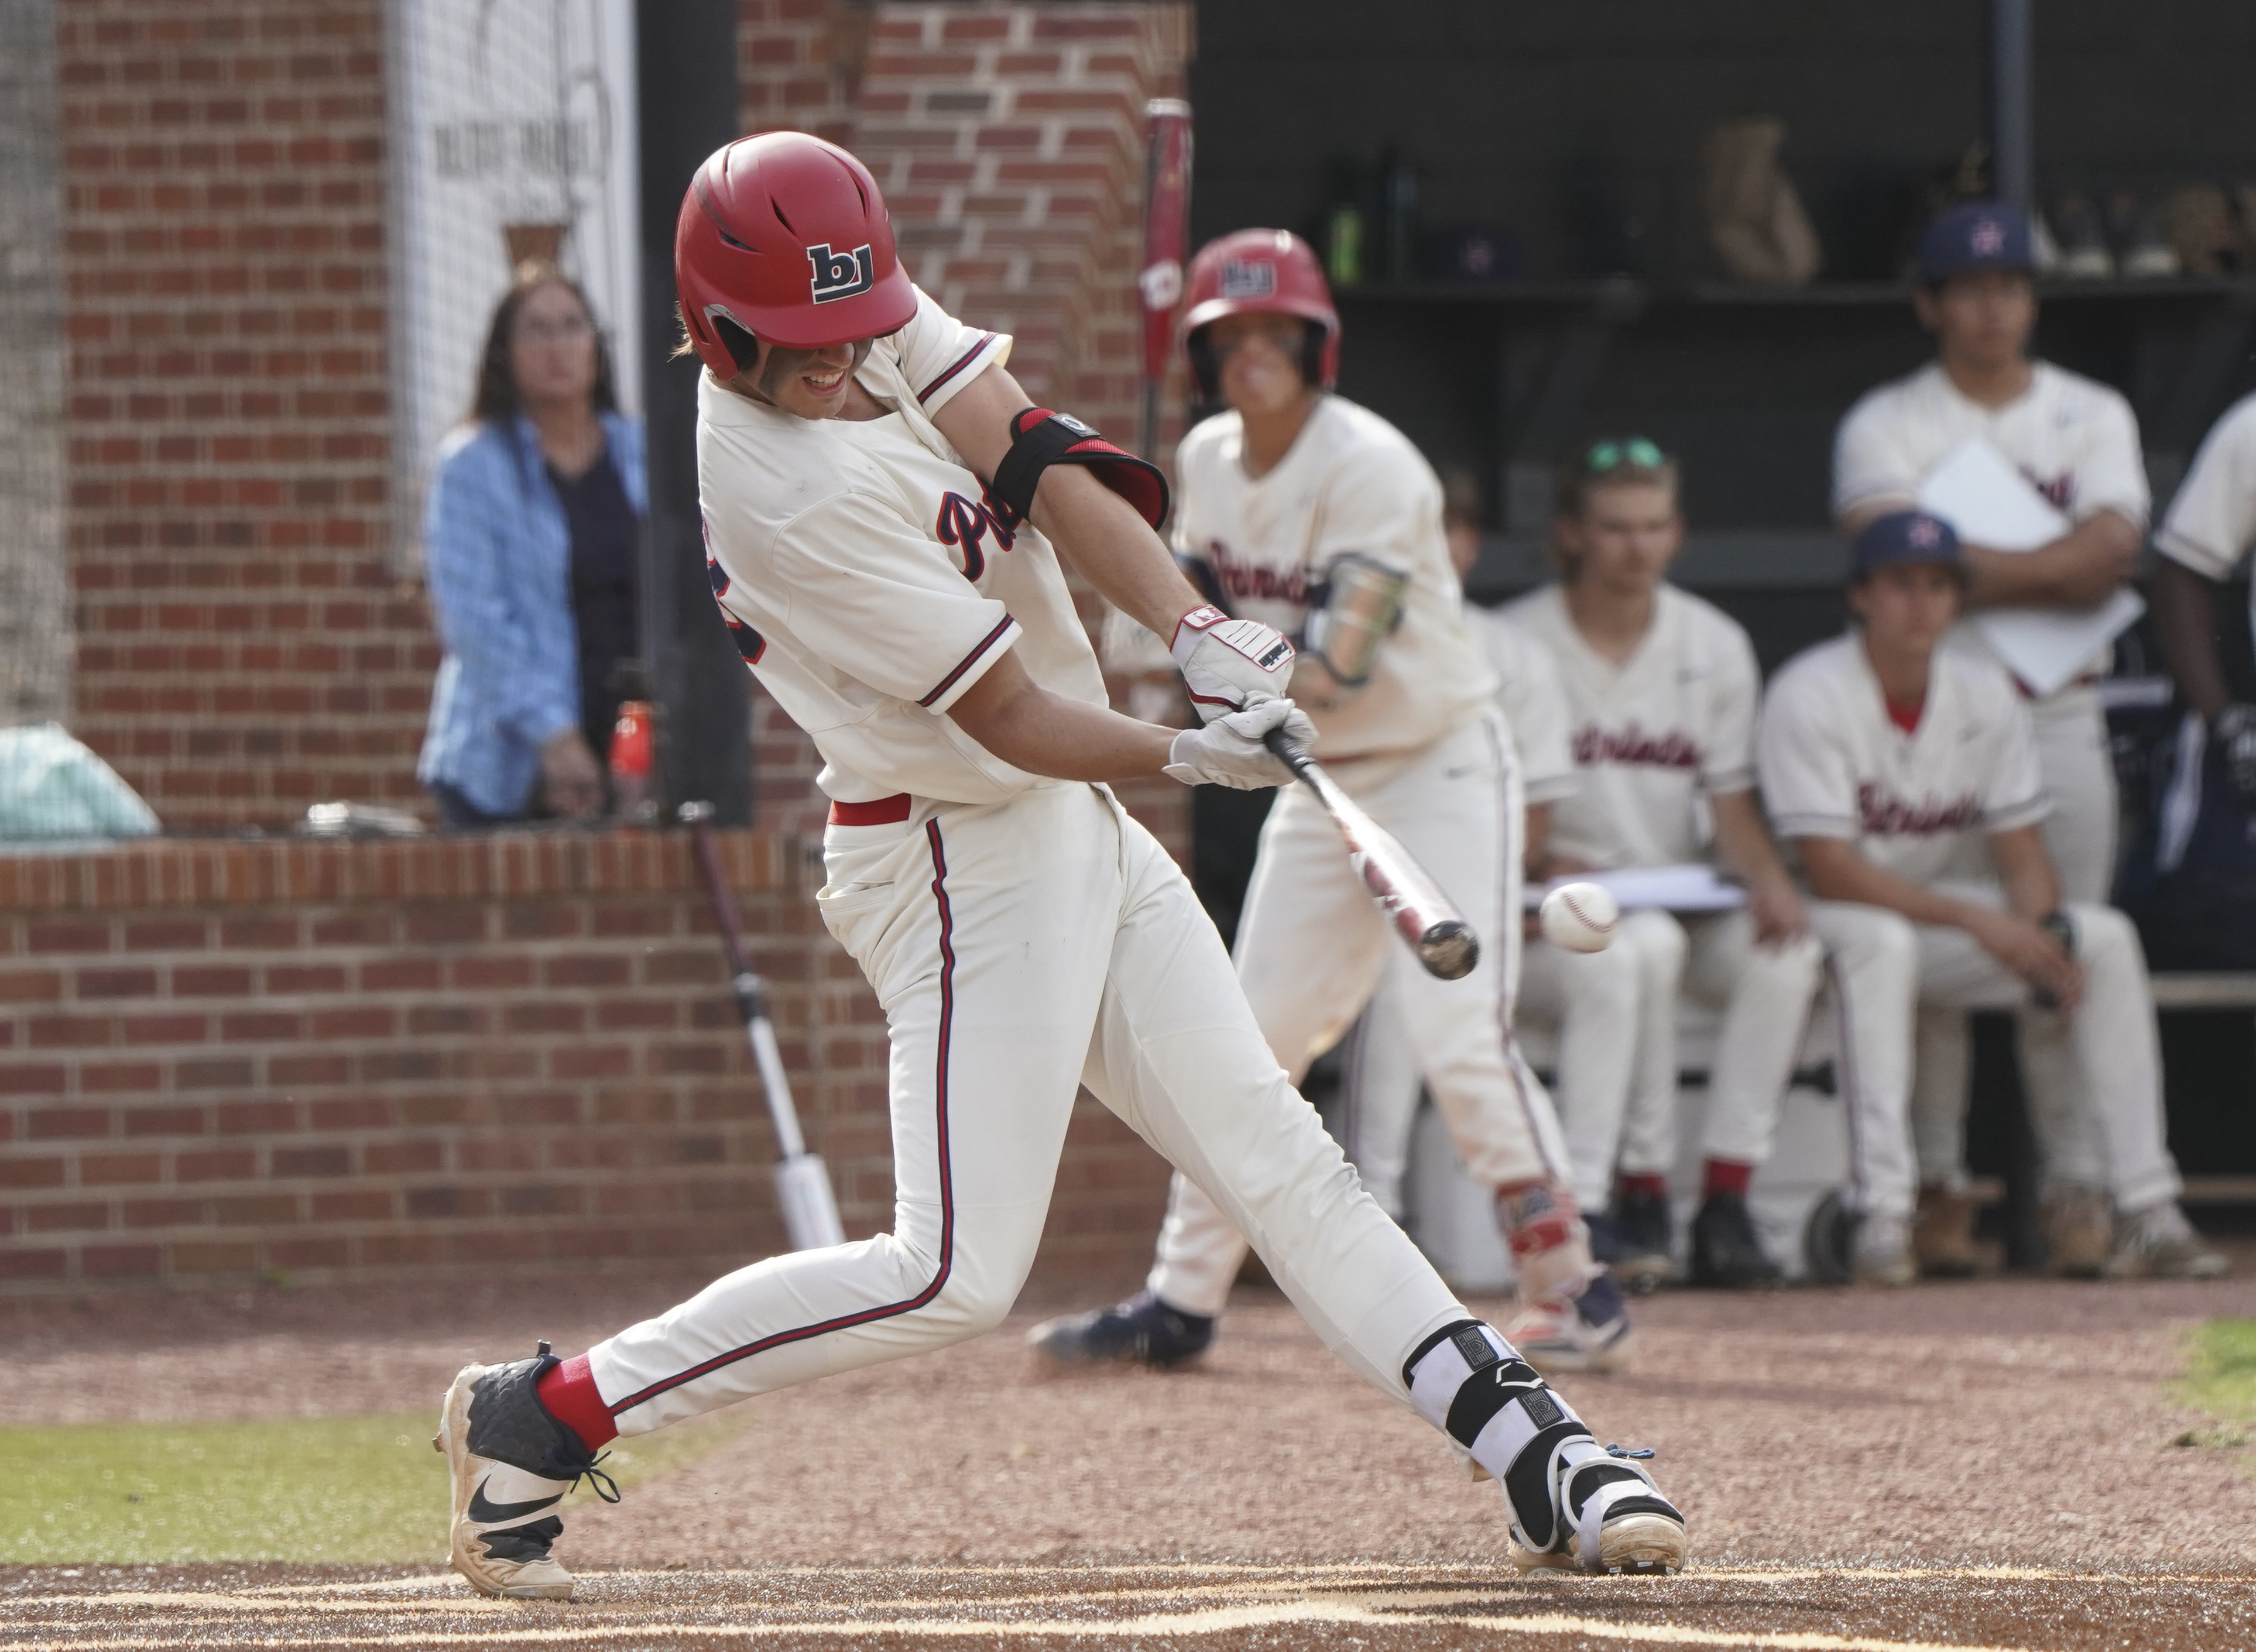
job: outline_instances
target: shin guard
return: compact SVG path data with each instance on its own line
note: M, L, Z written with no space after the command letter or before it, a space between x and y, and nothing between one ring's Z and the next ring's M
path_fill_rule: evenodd
M1639 1513L1682 1522L1640 1466L1599 1445L1578 1417L1491 1326L1463 1319L1433 1333L1406 1362L1403 1374L1414 1408L1502 1483L1514 1541L1532 1556L1555 1556L1590 1570L1602 1570L1601 1538L1607 1522Z

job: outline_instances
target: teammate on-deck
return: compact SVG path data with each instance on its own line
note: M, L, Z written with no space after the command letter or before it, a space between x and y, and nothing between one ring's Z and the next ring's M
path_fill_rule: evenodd
M2002 667L1977 653L1938 645L1957 616L1970 568L1948 523L1910 510L1875 517L1856 539L1849 595L1859 628L1799 655L1772 679L1757 739L1762 792L1778 832L1794 844L1810 890L1812 925L1829 946L1874 957L1844 997L1844 1065L1877 1115L1904 1116L1915 1006L2013 1008L2021 1020L2047 1022L2071 1052L2077 1079L2100 1100L2109 1189L2120 1216L2104 1268L2111 1276L2210 1276L2224 1270L2178 1209L2179 1176L2163 1141L2159 1041L2142 952L2131 922L2113 908L2064 896L2039 826L2048 809L2028 706ZM1863 1143L1870 1199L1858 1241L1911 1201L1910 1166L1897 1138ZM1930 1183L1960 1169L1963 1110L1914 1121L1918 1171Z
M2243 563L2256 543L2256 395L2230 407L2204 439L2154 538L2163 559L2155 565L2152 591L2158 632L2183 697L2205 721L2209 738L2220 747L2226 779L2245 805L2256 809L2256 706L2234 702L2218 657L2214 591ZM2252 599L2251 635L2256 636L2256 599Z
M1498 1214L1512 1251L1523 1307L1506 1333L1539 1369L1616 1368L1625 1357L1629 1325L1618 1287L1591 1259L1586 1233L1565 1185L1565 1160L1547 1096L1510 1042L1507 1028L1519 954L1518 798L1512 749L1493 702L1495 678L1464 622L1442 526L1442 486L1409 440L1376 415L1330 392L1341 339L1338 320L1313 251L1288 232L1252 228L1208 244L1189 272L1182 328L1201 390L1230 407L1188 432L1178 450L1177 550L1219 604L1307 639L1297 681L1333 777L1422 863L1480 936L1480 963L1456 981L1403 971L1400 1003L1428 1083L1473 1177L1496 1190ZM1294 1079L1348 1030L1371 996L1396 939L1355 875L1335 824L1304 787L1283 792L1267 819L1234 951L1237 974L1268 1044ZM1118 1358L1166 1366L1204 1349L1245 1253L1244 1230L1190 1178L1178 1173L1146 1290L1124 1303L1039 1326L1033 1346L1060 1362Z
M1965 547L1969 608L2084 608L2106 599L2132 573L2151 503L2134 416L2113 390L2026 355L2036 314L2031 229L2018 208L1981 201L1951 207L1926 230L1918 250L1917 316L1936 340L1937 361L1865 395L1843 420L1836 439L1833 508L1850 536L1879 516L1914 507L1921 482L1966 440L1985 438L2075 524L2056 542L2023 554ZM2030 701L2040 770L2054 805L2042 833L2066 898L2097 905L2109 899L2114 879L2118 799L2104 721L2093 679L2106 668L2102 657L2070 685ZM2077 1091L2074 1055L2054 1029L2024 1023L2020 1052L2031 1093L2048 1098L2035 1120L2050 1163L2044 1220L2055 1271L2096 1273L2111 1243L2097 1102ZM1945 1121L1963 1109L1969 1072L1964 1016L1949 1009L1922 1013L1914 1113ZM1943 1275L1972 1271L1974 1207L1962 1172L1921 1190L1916 1247L1923 1268ZM1982 646L1963 631L1953 645Z
M1752 643L1737 622L1664 578L1684 541L1675 463L1646 438L1597 441L1563 470L1553 539L1562 577L1505 610L1551 651L1569 706L1579 786L1554 808L1546 875L1716 861L1746 885L1746 905L1733 912L1686 917L1653 909L1625 911L1610 948L1578 956L1540 940L1529 949L1526 1007L1560 1020L1559 1087L1580 1199L1600 1203L1616 1184L1617 1233L1639 1265L1667 1268L1670 1228L1665 1175L1674 1159L1678 1000L1687 990L1722 1009L1704 1125L1703 1199L1692 1227L1694 1283L1733 1287L1774 1283L1780 1271L1761 1248L1745 1200L1754 1170L1765 1161L1824 962L1796 892L1773 845L1754 792L1752 739L1760 678Z
M1206 606L1152 531L1167 503L1160 475L1075 421L1032 407L1003 367L1010 341L957 324L910 284L874 179L847 151L799 133L772 133L732 143L705 162L681 207L675 253L681 310L701 361L698 463L714 588L748 664L824 754L819 783L834 801L820 903L827 926L868 974L891 1027L895 1228L859 1242L763 1260L576 1357L466 1366L448 1392L438 1442L451 1465L453 1563L483 1592L568 1599L553 1509L614 1434L638 1434L792 1383L929 1349L991 1329L1009 1309L1034 1255L1077 1083L1089 1087L1257 1239L1273 1275L1351 1369L1440 1428L1503 1484L1526 1564L1681 1564L1682 1522L1639 1469L1608 1454L1494 1330L1473 1319L1358 1182L1271 1055L1212 928L1174 863L1101 783L1150 776L1253 788L1287 777L1260 737L1280 725L1308 732L1283 698L1294 651L1273 629ZM1052 542L1114 603L1169 636L1206 724L1178 732L1112 714Z

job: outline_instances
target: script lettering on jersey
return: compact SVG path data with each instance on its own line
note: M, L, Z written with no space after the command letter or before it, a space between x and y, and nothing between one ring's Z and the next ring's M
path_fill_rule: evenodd
M869 243L848 251L835 251L826 243L804 249L812 266L811 292L813 301L818 304L850 298L869 291L875 285L872 247Z
M701 518L710 588L731 637L748 666L757 664L765 652L765 641L759 632L738 619L723 601L731 587L730 576L713 554L709 525Z
M1204 559L1231 603L1249 600L1285 603L1305 608L1308 601L1308 585L1304 567L1279 568L1235 560L1223 543L1213 539L1207 545Z
M1980 798L1970 792L1946 804L1932 798L1916 805L1887 792L1876 783L1860 783L1858 796L1862 830L1873 836L1933 836L1965 831L1979 824L1983 812Z
M1693 770L1699 768L1702 756L1697 742L1681 730L1649 734L1633 721L1618 731L1610 731L1590 724L1575 733L1571 753L1578 768L1607 763Z
M2057 510L2065 514L2071 512L2076 495L2075 479L2072 472L2064 472L2048 480L2034 475L2022 467L2020 473L2041 496Z
M962 548L965 579L976 582L983 573L985 564L983 542L991 537L998 551L1011 550L1015 535L1002 516L983 501L975 503L953 491L942 495L934 531L941 543Z

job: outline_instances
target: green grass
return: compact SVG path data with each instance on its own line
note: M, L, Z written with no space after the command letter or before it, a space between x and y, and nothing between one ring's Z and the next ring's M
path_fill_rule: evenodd
M2221 1426L2207 1430L2190 1430L2178 1438L2180 1444L2231 1447L2249 1444L2251 1424L2256 1424L2256 1319L2217 1319L2196 1328L2189 1338L2190 1356L2187 1374L2174 1388L2174 1397L2218 1419Z
M45 1564L275 1560L306 1562L444 1562L447 1493L445 1460L430 1448L434 1416L419 1410L388 1415L222 1424L92 1425L0 1430L0 1563ZM604 1466L625 1487L647 1483L710 1451L751 1420L742 1412L617 1445ZM584 1484L565 1507L593 1501Z

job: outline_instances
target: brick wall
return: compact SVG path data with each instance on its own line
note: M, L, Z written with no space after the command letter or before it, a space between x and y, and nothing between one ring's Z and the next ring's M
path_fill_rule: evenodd
M681 837L504 837L408 844L159 844L83 857L0 861L0 1291L46 1291L237 1282L276 1271L313 1278L367 1277L517 1263L590 1265L666 1255L735 1265L781 1247L765 1107L744 1047L702 891ZM883 1019L860 973L819 927L807 855L790 840L726 833L720 839L761 971L773 981L779 1035L811 1145L828 1159L850 1235L890 1227L892 1193ZM1048 1276L1132 1277L1143 1266L1164 1198L1164 1167L1085 1095L1072 1128L1040 1267Z
M59 0L68 376L69 544L79 607L75 731L116 766L173 828L282 821L321 798L412 799L412 766L436 655L419 599L392 589L384 559L388 522L381 0Z
M1142 107L1151 96L1180 95L1189 45L1190 10L1187 4L894 4L866 8L829 0L741 0L740 53L745 130L806 129L848 144L871 166L887 198L902 255L915 278L955 315L1014 335L1011 369L1030 394L1075 412L1132 444L1138 419L1139 325L1134 298L1143 172ZM761 825L778 830L813 830L821 817L813 745L762 696L754 704L755 783ZM1132 808L1180 852L1188 817L1181 789L1165 782L1124 790ZM1080 590L1086 617L1095 621L1097 600Z

